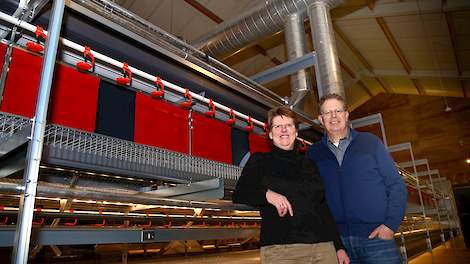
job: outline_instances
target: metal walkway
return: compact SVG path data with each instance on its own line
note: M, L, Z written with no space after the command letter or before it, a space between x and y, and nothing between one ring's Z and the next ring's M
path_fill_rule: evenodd
M205 159L146 145L137 144L133 142L56 125L49 124L46 129L44 141L43 161L50 164L88 170L132 176L149 179L157 179L175 182L186 183L218 178L224 179L225 188L233 189L241 172L241 167ZM32 121L22 117L0 112L0 154L10 139L23 130L30 129Z

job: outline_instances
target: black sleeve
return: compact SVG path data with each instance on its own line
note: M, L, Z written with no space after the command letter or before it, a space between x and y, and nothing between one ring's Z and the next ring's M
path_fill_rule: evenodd
M326 202L327 201L324 201L321 208L322 214L320 214L324 216L326 225L325 227L328 231L328 234L330 234L330 239L333 241L336 251L342 249L346 250L340 238L339 232L337 230L336 226L335 221Z
M262 154L254 153L249 159L247 163L243 169L234 192L232 195L232 202L237 203L246 204L254 206L259 206L266 205L267 202L266 197L267 188L262 184L263 175L261 175L260 163L262 158Z

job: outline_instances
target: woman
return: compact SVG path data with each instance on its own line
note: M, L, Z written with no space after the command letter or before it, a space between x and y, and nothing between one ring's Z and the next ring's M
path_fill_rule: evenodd
M315 164L304 156L297 153L294 147L297 135L298 123L295 112L285 106L269 110L268 117L268 124L270 128L269 136L273 143L273 150L268 153L256 153L252 155L243 170L232 197L233 202L259 206L262 219L261 230L261 263L288 263L333 263L348 264L349 260L340 239L332 217L325 200L323 187Z

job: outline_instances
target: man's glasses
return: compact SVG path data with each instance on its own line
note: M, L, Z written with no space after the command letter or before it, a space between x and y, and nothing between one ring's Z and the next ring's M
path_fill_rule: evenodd
M346 110L344 109L337 109L333 110L330 110L322 113L323 116L333 116L333 114L336 115L346 112Z
M283 129L290 130L294 128L294 125L290 123L286 124L282 124L272 125L272 129L274 130L278 130Z

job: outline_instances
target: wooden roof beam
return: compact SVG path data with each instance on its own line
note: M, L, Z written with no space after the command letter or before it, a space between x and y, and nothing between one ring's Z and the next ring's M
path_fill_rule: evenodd
M411 79L412 82L417 90L419 95L426 95L425 89L424 88L421 83L420 83L418 79Z
M411 66L404 55L396 40L390 30L383 17L378 17L376 18L375 18L381 29L385 35L395 54L396 54L405 70L408 74L410 74L412 69ZM425 93L424 87L421 85L417 79L411 79L419 95L424 95Z
M411 67L410 65L406 59L402 51L399 46L390 30L383 17L377 17L376 20L380 27L382 31L385 35L394 52L398 57L402 65L408 74L411 72Z
M354 72L341 60L339 60L341 68L353 79L356 79L356 76ZM358 80L357 83L370 97L373 97L373 95L369 88L360 80Z
M366 0L366 3L368 7L370 10L374 10L375 6L375 0Z
M388 86L383 79L379 77L375 77L375 80L379 83L383 90L387 93L392 93L392 92Z
M207 8L201 4L196 0L184 0L185 2L210 19L216 23L219 24L223 22L224 22L224 20ZM264 56L269 58L273 64L278 65L283 64L280 60L275 57L270 57L266 50L261 46L257 44L253 46L256 50Z
M458 71L459 77L462 77L462 68L461 63L457 55L457 43L455 30L452 17L452 14L448 12L445 12L445 17L448 30L450 37L452 48L452 50L456 64L457 69ZM463 96L463 97L467 97L465 86L463 80L460 80L460 84Z

